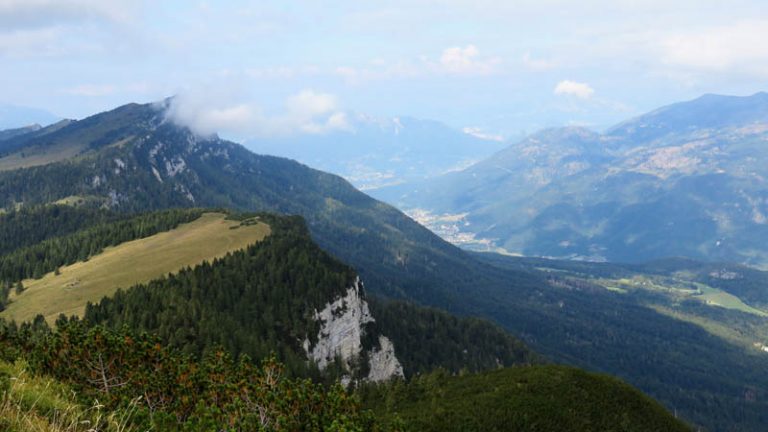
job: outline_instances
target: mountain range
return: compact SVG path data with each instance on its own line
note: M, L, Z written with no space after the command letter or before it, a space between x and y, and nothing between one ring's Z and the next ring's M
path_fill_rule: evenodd
M768 218L768 172L766 168L768 132L768 93L760 93L747 97L706 95L691 101L671 105L627 121L600 133L577 127L546 129L514 144L464 170L427 181L374 191L376 197L394 203L441 230L445 236L470 247L525 255L597 261L634 262L677 256L706 260L735 262L763 267L768 265Z
M103 209L122 215L179 207L268 212L300 215L306 223L307 235L334 259L352 267L373 299L370 308L396 346L430 346L426 338L421 342L407 339L417 328L441 328L447 319L442 311L410 323L401 316L414 316L401 301L492 320L549 360L616 375L643 390L692 423L713 430L725 430L732 425L743 430L758 430L765 421L767 399L763 390L768 382L764 352L750 344L762 337L753 315L691 298L692 304L671 296L653 301L659 293L613 286L622 273L602 285L591 280L604 272L602 267L586 267L562 279L552 276L564 264L524 263L502 256L470 253L449 244L395 208L363 194L341 178L283 158L258 155L237 144L212 136L200 136L166 118L167 101L148 105L131 104L78 121L65 122L0 141L0 206L9 214L57 203L84 209ZM111 325L129 321L146 330L162 324L114 312L136 309L136 294L120 298L116 310L103 303L93 320ZM210 270L189 270L182 278L156 282L183 296L194 278L207 277ZM590 158L594 149L586 144L595 134L569 128L566 135L575 143L585 143L573 159ZM712 329L732 328L735 321L754 327L747 336L735 341ZM183 348L188 335L165 332L166 337ZM745 296L727 286L706 286L720 293ZM409 361L414 372L429 361L417 356ZM246 268L239 261L247 258L239 255L230 262L234 269ZM664 308L684 307L703 306L675 314ZM221 307L239 307L222 293ZM762 307L746 296L742 299L749 307ZM454 327L472 330L474 324L465 322ZM188 306L192 317L199 308L192 301ZM349 282L334 287L346 294ZM698 281L679 277L681 286ZM229 309L206 311L214 316Z

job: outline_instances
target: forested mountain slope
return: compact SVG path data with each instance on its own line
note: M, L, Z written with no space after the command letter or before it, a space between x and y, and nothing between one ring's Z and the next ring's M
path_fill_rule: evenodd
M245 354L260 359L274 352L287 364L291 373L328 379L361 367L360 374L382 379L405 372L409 375L442 367L452 370L479 370L539 361L526 346L489 322L452 317L443 312L381 301L371 309L361 282L352 269L330 257L315 245L301 219L266 214L229 216L209 210L195 209L154 212L124 219L107 211L94 212L84 208L60 208L60 214L48 206L6 214L6 220L18 222L20 233L55 213L63 216L49 219L50 232L65 231L75 224L80 230L67 235L49 237L34 245L20 247L0 257L0 272L7 288L3 317L27 321L42 313L51 324L60 314L85 316L91 322L151 332L186 353L200 356L220 346L235 356ZM381 368L370 373L369 355L380 359ZM316 365L329 370L322 378ZM13 289L23 279L23 292ZM338 355L344 364L334 366ZM399 355L405 356L402 365L398 360ZM391 340L383 335L394 334Z
M182 206L212 206L303 215L313 239L324 249L356 269L369 292L381 296L403 298L455 312L492 319L552 359L619 375L687 418L715 429L722 424L735 424L746 430L760 424L766 405L761 397L743 404L744 387L768 382L768 374L756 359L744 355L743 350L688 323L659 313L631 299L599 292L577 292L550 285L543 274L490 265L450 245L393 208L358 192L342 179L285 159L255 155L238 145L213 137L200 137L164 119L162 105L131 105L62 127L45 138L60 144L83 138L79 155L50 164L0 173L0 205L8 209L79 196L121 212ZM32 140L28 145L43 148L48 141ZM711 410L711 401L727 409Z

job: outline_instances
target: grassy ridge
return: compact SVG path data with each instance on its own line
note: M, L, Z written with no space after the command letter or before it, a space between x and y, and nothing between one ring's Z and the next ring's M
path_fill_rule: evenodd
M120 287L126 288L139 283L144 283L185 267L192 266L223 256L230 252L241 249L264 238L271 231L266 224L261 223L239 227L239 222L225 219L226 215L219 213L207 213L198 219L173 230L145 238L124 243L110 248L86 261L61 268L60 274L50 273L38 280L30 279L23 281L26 290L19 295L13 293L10 297L11 302L2 314L6 318L21 321L30 320L40 313L51 323L60 313L81 315L87 302L96 302L105 296L111 295Z

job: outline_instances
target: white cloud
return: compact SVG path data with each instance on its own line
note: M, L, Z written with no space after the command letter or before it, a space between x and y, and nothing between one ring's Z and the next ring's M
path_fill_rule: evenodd
M463 127L462 132L468 135L481 139L490 141L503 142L505 137L501 136L503 135L486 132L481 128L477 127Z
M715 70L765 68L768 64L768 44L764 43L768 38L768 20L751 20L738 22L732 25L708 28L698 32L681 33L669 36L662 41L663 60L669 64L707 70Z
M592 97L594 93L594 89L589 84L577 82L569 80L563 80L557 84L554 90L554 94L557 95L573 96L582 99L588 99Z
M439 63L443 71L450 73L463 74L470 74L485 75L494 72L496 67L501 61L497 58L488 58L484 59L478 57L480 53L476 46L470 44L464 47L452 47L444 50L439 60Z
M224 131L243 131L251 127L261 116L260 110L256 107L238 100L233 92L215 93L215 89L197 88L193 90L185 90L174 97L167 111L167 115L172 121L188 127L197 133L203 135L209 135Z
M232 89L220 89L210 88L182 92L174 98L168 111L169 118L179 124L187 126L198 134L209 135L216 133L231 134L241 138L290 135L299 133L320 134L342 129L350 129L345 112L339 111L335 96L310 90L304 90L287 98L284 104L284 112L267 114L261 107L252 101L245 100Z
M349 130L351 126L348 121L346 113L342 112L336 112L329 117L326 124L329 129Z
M288 98L285 103L290 113L300 117L310 118L317 115L326 114L336 109L337 105L336 99L332 94L317 93L311 90L304 90L299 93Z
M304 90L299 93L288 98L285 103L288 112L276 119L282 124L286 131L299 130L306 133L317 134L326 133L336 129L348 129L349 127L345 114L337 109L338 108L336 97L330 94L315 92L311 90Z

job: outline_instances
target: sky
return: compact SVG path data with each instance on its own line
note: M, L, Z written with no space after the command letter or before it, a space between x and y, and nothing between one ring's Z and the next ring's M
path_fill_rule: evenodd
M65 118L80 118L130 102L153 102L175 94L174 114L204 132L216 131L231 139L298 134L316 134L354 127L352 113L381 117L405 116L442 121L452 127L508 138L550 126L579 125L600 130L620 121L664 105L710 93L747 95L768 89L768 10L765 0L526 1L459 0L327 1L0 0L0 103L45 109Z

